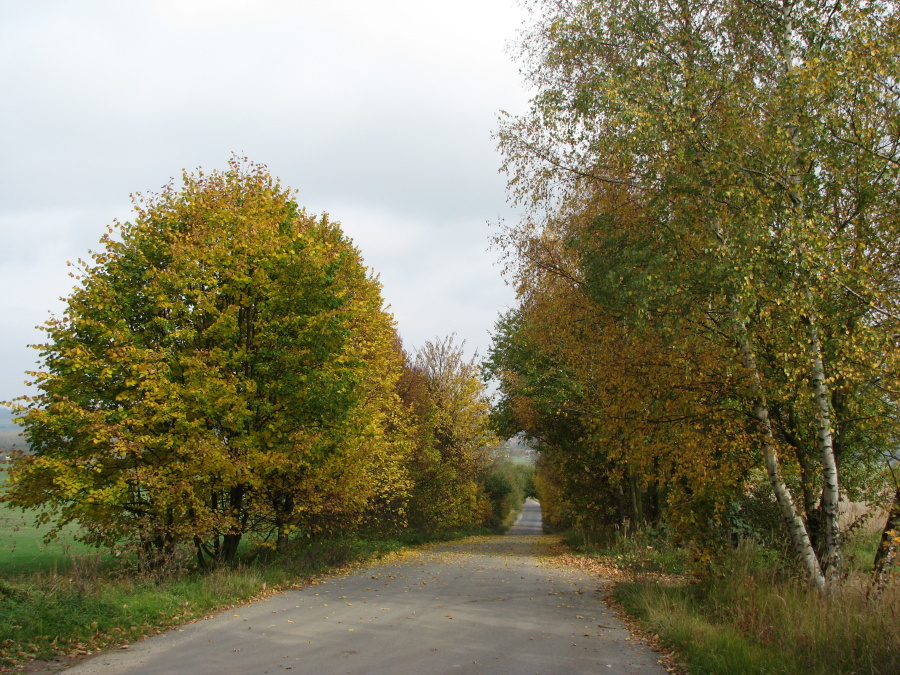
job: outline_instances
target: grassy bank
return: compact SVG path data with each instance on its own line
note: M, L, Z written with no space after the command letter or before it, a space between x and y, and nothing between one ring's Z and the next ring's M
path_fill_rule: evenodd
M42 539L46 529L32 527L33 516L0 507L0 672L35 659L46 659L60 655L75 656L126 644L220 610L290 587L308 583L317 575L355 562L377 558L406 546L485 533L485 530L444 533L432 536L415 535L393 538L352 537L295 543L284 554L245 558L244 563L204 573L194 570L189 549L168 570L150 575L141 572L134 560L103 555L73 540L74 530L64 531L57 541L47 544Z
M127 643L184 623L218 610L285 588L308 582L313 576L355 561L370 559L401 548L405 543L399 539L375 539L346 538L296 546L288 555L200 574L186 566L155 577L142 574L127 561L115 560L96 554L70 554L59 557L55 568L9 572L0 565L0 667L10 668L18 663L60 655L84 654Z
M900 583L896 583L877 599L868 597L869 584L861 557L851 561L849 577L830 597L822 597L795 577L790 566L777 554L751 542L744 542L712 566L695 569L685 552L657 537L640 536L575 557L582 566L594 565L597 572L617 580L612 596L643 630L675 653L675 659L690 675L735 674L892 674L900 672ZM857 541L847 548L861 554L874 552L874 541Z

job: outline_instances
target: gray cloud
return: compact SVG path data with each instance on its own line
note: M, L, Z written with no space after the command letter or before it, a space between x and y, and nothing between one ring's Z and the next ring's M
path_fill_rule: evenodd
M155 191L184 168L221 169L233 151L265 164L314 212L327 211L343 223L381 279L405 341L411 345L454 330L483 353L496 312L512 300L487 249L488 221L510 216L491 138L498 109L522 109L525 99L514 67L502 50L522 19L512 0L465 0L435 7L412 1L315 3L281 0L142 0L127 2L47 0L39 3L0 2L0 57L9 65L0 72L0 154L0 279L4 319L0 333L0 400L21 394L21 371L35 360L24 345L41 339L32 327L63 307L58 299L73 286L64 262L85 256L114 218L129 218L128 194Z

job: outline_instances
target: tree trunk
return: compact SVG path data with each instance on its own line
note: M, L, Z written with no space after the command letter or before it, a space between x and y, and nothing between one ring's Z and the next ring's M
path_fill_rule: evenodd
M753 413L759 425L767 474L787 525L796 553L807 569L810 583L821 591L825 589L825 579L819 561L813 548L804 522L798 513L789 490L782 477L775 439L757 364L750 342L746 326L737 315L737 311L733 310L732 315L743 365L750 377L751 394L755 400Z
M638 482L635 476L629 472L628 479L631 501L633 520L638 527L642 527L645 523L642 495Z
M822 466L823 489L820 509L824 533L824 545L823 566L826 578L830 581L839 576L842 568L840 516L840 498L837 465L835 460L829 390L826 383L820 338L814 315L810 312L808 319L808 328L810 341L811 373L810 373L816 410L817 437ZM811 302L811 293L807 288L806 293L807 300Z
M873 591L877 596L883 590L891 576L891 566L896 562L900 548L900 486L895 493L893 502L890 508L879 546L874 560L873 573Z
M230 527L238 532L231 531L223 536L223 541L220 560L228 564L232 564L234 562L239 544L242 537L242 530L243 500L246 488L242 485L238 485L229 489L228 498L228 502L229 514L232 520Z
M201 539L198 535L194 535L193 540L195 547L196 551L196 555L198 566L201 570L205 570L208 568L208 564L204 556L204 547Z
M287 547L288 541L288 532L286 526L283 524L278 524L277 528L276 551L281 552L285 551Z
M803 439L794 414L793 405L787 407L786 420L784 415L780 415L782 433L781 434L783 440L795 449L795 456L801 471L801 487L803 494L803 503L808 530L814 545L818 550L816 528L811 525L811 520L818 520L818 513L820 508L821 492L818 488L818 483L815 468L810 461L809 455L810 451Z
M242 537L242 533L237 533L235 534L225 534L223 537L223 542L221 552L221 561L229 565L234 563L239 544Z

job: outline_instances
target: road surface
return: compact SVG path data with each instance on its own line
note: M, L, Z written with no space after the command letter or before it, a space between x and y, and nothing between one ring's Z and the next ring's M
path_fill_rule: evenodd
M552 559L553 537L540 535L540 507L531 501L510 536L478 537L412 551L263 600L131 645L128 650L99 655L65 671L67 675L236 674L283 673L290 670L303 673L400 674L482 673L492 674L666 673L655 652L635 639L599 597L600 581L577 569L555 566Z
M515 523L507 534L514 535L539 535L543 533L541 509L539 503L532 498L527 499L519 516Z

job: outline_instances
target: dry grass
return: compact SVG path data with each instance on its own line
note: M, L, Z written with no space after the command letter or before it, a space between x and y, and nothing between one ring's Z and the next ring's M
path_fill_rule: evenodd
M876 599L870 595L870 576L857 572L851 573L830 595L824 596L780 570L760 566L753 545L744 545L717 574L700 584L696 590L696 605L710 622L735 630L753 646L778 657L777 661L785 672L834 673L900 673L900 585L895 583Z
M565 553L559 560L615 582L612 596L639 623L645 634L676 651L675 661L691 674L803 674L894 675L900 672L900 576L877 598L870 595L870 576L862 571L854 571L828 596L823 596L800 581L770 553L751 542L745 542L719 563L699 576L688 574L672 553L644 547L645 560L637 559L642 547L632 540L594 555ZM877 514L856 529L856 546L868 556L880 531ZM847 518L855 518L869 511L848 512Z
M842 502L841 507L841 527L842 531L851 535L866 538L876 539L880 536L886 520L888 512L885 508L861 502Z

